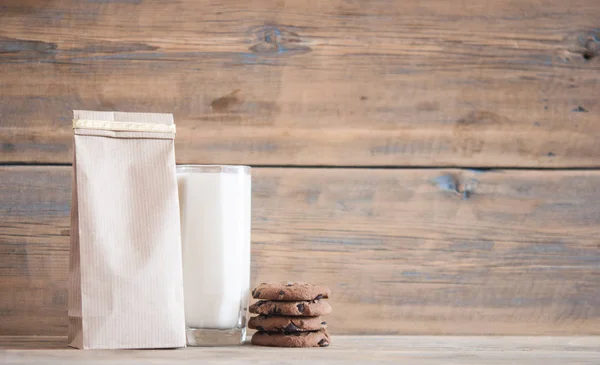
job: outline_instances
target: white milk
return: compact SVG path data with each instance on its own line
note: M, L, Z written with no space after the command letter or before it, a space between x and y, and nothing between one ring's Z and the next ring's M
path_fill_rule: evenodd
M232 329L237 325L240 315L245 316L248 302L250 279L250 263L251 179L248 168L237 166L178 166L177 174L181 215L185 317L186 327L197 328Z

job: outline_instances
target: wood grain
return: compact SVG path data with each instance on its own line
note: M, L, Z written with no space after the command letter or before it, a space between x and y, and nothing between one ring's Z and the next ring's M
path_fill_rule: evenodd
M600 171L556 171L421 169L357 169L255 168L253 173L252 283L292 279L325 284L331 286L333 313L326 318L332 334L461 334L600 335ZM70 180L70 167L0 167L0 264L0 335L65 335L67 325L66 314Z
M560 364L597 364L600 359L600 337L494 337L478 336L474 337L440 336L334 336L330 347L326 349L319 348L305 349L267 348L249 345L243 346L212 348L189 348L173 350L79 351L64 348L65 340L62 344L63 349L41 350L58 344L56 338L34 338L0 337L0 348L37 348L37 350L0 350L0 357L4 357L6 364L35 364L42 363L50 365L59 364L132 364L163 363L194 364L203 361L208 361L212 364L243 364L260 362L262 364L297 364L300 358L304 362L320 364L389 364L406 363L420 365L493 364L538 364L542 362L549 365Z
M0 162L61 163L71 162L71 109L174 112L178 126L177 153L179 163L231 163L262 165L553 167L599 167L600 69L600 9L596 0L456 1L434 0L314 1L227 1L51 0L4 0L0 8Z

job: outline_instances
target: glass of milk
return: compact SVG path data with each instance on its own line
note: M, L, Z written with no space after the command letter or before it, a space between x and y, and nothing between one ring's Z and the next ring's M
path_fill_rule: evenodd
M250 166L178 165L177 169L182 235L184 300L187 341L188 346L215 346L241 344L245 340L246 326L246 316L249 298L250 270L251 192Z

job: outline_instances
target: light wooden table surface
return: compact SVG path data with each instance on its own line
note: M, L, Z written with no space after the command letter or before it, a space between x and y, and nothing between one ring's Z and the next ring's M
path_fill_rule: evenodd
M0 337L0 364L6 365L13 364L87 364L208 364L369 364L373 363L423 365L436 364L541 364L545 365L560 364L600 364L600 336L576 337L534 337L446 336L333 336L331 346L327 348L299 349L269 348L247 345L236 347L204 348L191 348L172 350L111 350L83 351L65 348L65 339L61 337Z

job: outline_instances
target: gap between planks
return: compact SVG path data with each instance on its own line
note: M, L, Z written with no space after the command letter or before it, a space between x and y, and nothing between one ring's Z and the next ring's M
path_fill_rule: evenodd
M499 166L479 167L446 165L434 166L426 166L398 165L390 166L368 165L295 165L291 164L283 165L270 165L248 164L252 168L284 168L307 169L353 169L366 170L371 169L394 170L429 170L452 169L467 171L482 172L490 172L498 170L511 171L595 171L600 170L600 167L595 166L583 167L523 167ZM72 163L56 163L0 162L0 167L70 167ZM235 165L235 163L220 163L223 165ZM185 162L177 162L177 165L187 164ZM220 165L216 163L206 163L208 165ZM203 165L204 163L194 163L198 165Z

